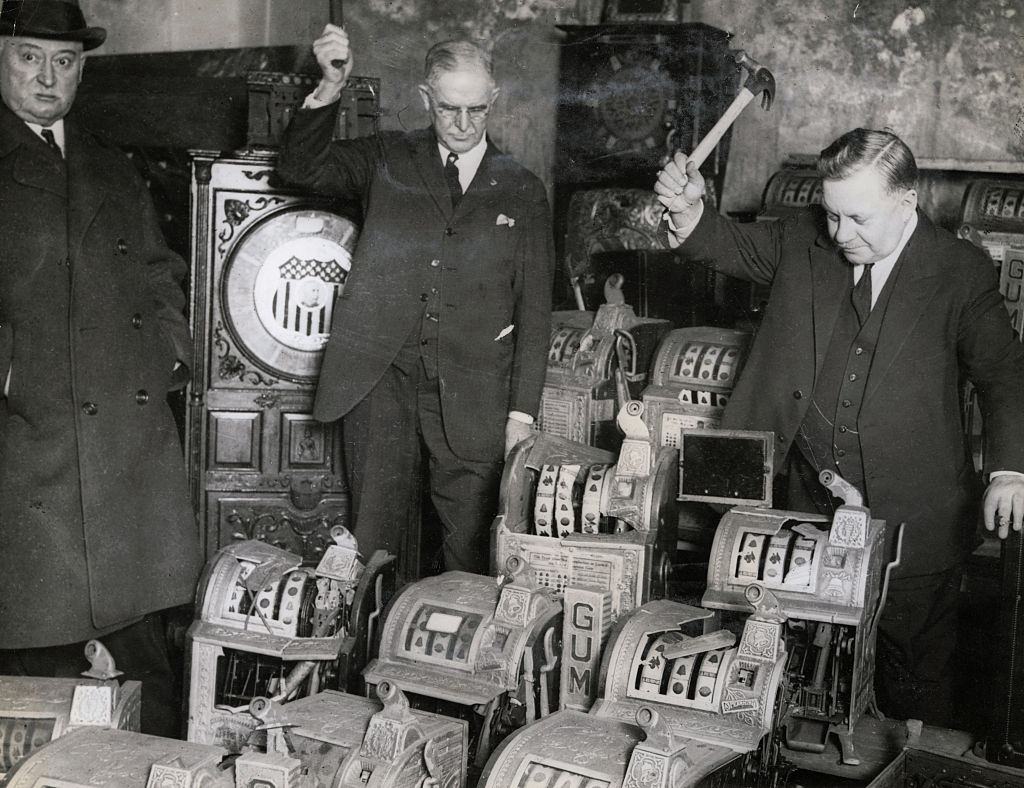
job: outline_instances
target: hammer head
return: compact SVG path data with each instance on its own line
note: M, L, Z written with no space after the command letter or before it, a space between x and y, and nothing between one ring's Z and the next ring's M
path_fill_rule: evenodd
M741 50L735 54L735 61L747 70L749 76L743 86L755 95L761 93L761 105L764 110L770 109L775 95L775 79L770 71L748 56L745 51Z

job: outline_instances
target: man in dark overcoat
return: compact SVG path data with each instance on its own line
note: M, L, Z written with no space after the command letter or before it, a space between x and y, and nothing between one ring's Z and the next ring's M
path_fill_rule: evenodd
M346 33L330 24L313 46L324 77L289 125L278 170L290 183L360 201L365 218L349 279L337 305L319 379L313 415L326 422L344 416L345 457L353 496L355 535L365 556L381 547L398 551L406 525L414 519L421 443L427 451L430 492L445 531L443 549L445 568L487 573L489 526L497 510L497 492L505 451L527 435L539 407L549 339L553 263L552 234L546 194L540 180L486 138L487 116L496 95L488 54L470 41L442 42L428 51L421 97L433 123L430 128L407 133L389 132L368 138L332 141L337 100L353 66Z
M83 642L100 637L128 678L143 680L143 729L170 735L178 734L171 669L157 612L192 600L200 564L196 522L188 498L181 447L166 393L184 385L192 354L181 284L186 265L164 245L148 191L127 158L64 118L74 100L83 68L83 52L103 43L105 30L87 26L77 2L4 1L0 18L0 368L4 395L0 400L0 673L74 676L86 667Z
M890 132L857 129L840 137L820 154L818 168L823 180L823 203L794 218L775 223L735 224L702 205L703 178L681 153L660 172L655 190L667 208L671 241L683 258L704 260L724 273L771 286L770 301L743 374L727 407L722 427L770 430L775 433L775 469L789 468L789 509L832 512L834 502L816 480L821 469L835 470L862 491L873 516L887 520L890 543L900 523L905 524L902 559L880 622L875 685L882 710L902 719L917 718L933 724L951 725L952 660L956 638L956 614L961 568L978 516L979 489L961 423L959 398L962 376L972 379L979 392L986 433L984 520L1004 538L1010 526L1020 530L1024 505L1024 350L1012 332L991 261L976 247L935 226L917 206L917 167L909 147Z

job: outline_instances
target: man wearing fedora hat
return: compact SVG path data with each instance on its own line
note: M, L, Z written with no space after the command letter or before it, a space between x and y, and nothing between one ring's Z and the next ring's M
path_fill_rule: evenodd
M191 359L191 341L183 311L185 263L165 247L146 187L124 155L94 139L66 116L73 104L82 73L84 52L103 44L107 31L87 25L76 0L4 0L0 13L0 373L0 672L72 677L82 671L84 641L101 637L127 678L143 680L142 730L167 735L178 734L174 683L158 612L192 600L200 559L195 518L189 502L180 443L166 393L184 385Z

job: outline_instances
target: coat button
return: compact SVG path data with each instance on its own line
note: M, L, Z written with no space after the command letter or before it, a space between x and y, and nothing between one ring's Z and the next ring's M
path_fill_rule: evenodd
M842 449L839 449L836 451L836 455L841 458L846 456L846 452Z
M447 236L451 236L455 234L454 228L448 227L445 230L445 235Z
M855 373L850 373L849 377L848 375L848 379L851 383L857 380L857 374Z
M131 324L133 328L138 329L142 327L143 323L143 319L141 313L135 313L131 318Z
M795 390L792 395L796 400L802 399L804 393L800 390Z
M427 302L429 298L428 294L426 293L421 293L420 298L421 302Z
M845 425L841 425L839 428L839 432L841 433L845 433L849 430L848 429Z
M128 250L127 242L123 238L119 238L116 243L116 248L117 252L123 255L127 254Z
M855 350L855 354L859 356L863 354L865 348L861 347L857 347Z
M440 265L440 260L438 259L434 259L430 261L430 266L434 268L438 268Z
M147 404L149 400L149 395L146 390L140 389L135 396L136 403L141 406Z
M842 407L847 408L851 407L852 403L852 401L848 399L844 399L842 402Z
M82 409L85 414L91 416L96 415L98 411L98 407L94 402L88 401L82 404Z

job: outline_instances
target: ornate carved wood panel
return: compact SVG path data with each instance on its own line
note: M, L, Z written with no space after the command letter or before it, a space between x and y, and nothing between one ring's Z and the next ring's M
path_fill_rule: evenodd
M338 426L314 421L311 410L322 351L327 340L335 298L345 284L357 235L357 226L328 201L276 187L274 176L275 153L263 152L225 156L199 151L192 156L192 245L191 315L195 346L195 367L189 392L186 439L192 497L204 529L207 555L235 539L259 538L315 561L331 541L328 530L334 525L347 523L348 498L343 477Z

